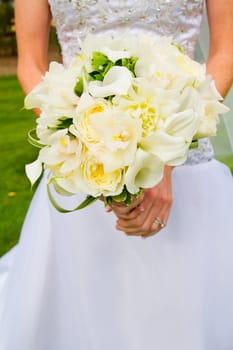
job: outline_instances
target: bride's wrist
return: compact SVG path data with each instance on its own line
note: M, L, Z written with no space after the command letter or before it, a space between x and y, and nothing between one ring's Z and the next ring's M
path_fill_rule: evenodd
M166 165L164 169L164 174L168 174L168 175L172 173L172 172L175 167L176 166L172 166Z

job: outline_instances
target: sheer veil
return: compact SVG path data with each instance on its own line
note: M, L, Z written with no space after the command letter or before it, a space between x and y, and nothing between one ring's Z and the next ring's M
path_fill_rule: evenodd
M232 110L225 115L220 117L221 121L219 127L217 136L212 138L212 142L215 150L216 157L219 158L233 156L233 86L225 100L225 104ZM208 51L209 39L208 26L208 22L206 14L205 10L203 20L201 34L198 41L196 49L196 60L203 62L207 55Z

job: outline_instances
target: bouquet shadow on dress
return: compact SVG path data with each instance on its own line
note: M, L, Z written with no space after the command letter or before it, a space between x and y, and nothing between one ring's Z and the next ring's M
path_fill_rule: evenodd
M127 33L123 36L116 37L88 35L80 44L81 50L67 68L57 62L52 62L42 81L25 98L26 109L39 108L41 112L36 129L29 133L29 141L34 145L41 148L37 160L26 166L26 173L32 184L38 179L44 169L49 169L48 194L52 203L58 211L67 212L71 211L63 208L55 201L50 188L52 183L56 191L62 195L73 195L81 192L87 195L86 200L72 210L81 209L102 196L107 204L113 200L130 204L133 198L139 195L143 189L152 187L161 182L165 165L175 166L183 164L186 160L189 148L200 138L216 135L218 115L227 112L228 108L222 104L222 100L211 77L207 75L205 66L189 58L171 38L145 35L134 35Z

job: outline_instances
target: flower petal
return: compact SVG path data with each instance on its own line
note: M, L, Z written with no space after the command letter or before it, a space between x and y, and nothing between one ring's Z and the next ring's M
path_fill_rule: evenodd
M133 79L131 72L125 67L115 66L113 66L108 72L105 76L103 82L97 81L91 81L88 86L89 92L93 97L105 97L115 95L126 95L132 83L132 79Z
M134 164L128 168L125 177L125 183L128 190L132 195L138 192L140 188L150 188L154 186L160 182L163 176L164 164L162 160L158 157L153 155L146 152L141 149L138 149L136 155Z
M102 50L101 48L101 52L107 56L112 62L115 62L120 59L125 58L129 58L131 55L129 51L123 50L113 50L109 48L105 47Z
M179 165L183 163L186 158L188 149L190 144L182 137L175 137L168 134L163 131L158 131L150 135L141 142L141 147L146 151L151 153L156 156L160 157L164 163L172 165Z
M196 133L198 125L198 117L196 113L192 110L190 109L175 114L171 117L166 120L165 126L166 132L170 135L174 136L183 137L187 140L190 141L195 133Z
M28 178L32 186L33 186L36 181L37 181L41 174L43 169L41 161L38 159L33 162L29 164L26 165L25 168L26 175Z

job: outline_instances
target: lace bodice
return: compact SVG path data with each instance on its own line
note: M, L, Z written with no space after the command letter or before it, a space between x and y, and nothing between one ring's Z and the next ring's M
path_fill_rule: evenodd
M64 64L67 65L69 62L79 50L79 47L77 38L84 38L88 32L93 32L99 34L107 32L112 35L130 29L130 31L141 31L159 34L160 35L172 36L175 42L181 45L187 54L192 57L194 53L195 44L200 31L202 17L203 5L204 0L101 0L49 0L50 5L54 22L56 26L59 40L61 47ZM209 140L203 139L200 143L199 147L189 152L187 163L197 163L211 159L213 156L213 150Z
M108 32L112 34L129 28L133 31L145 31L155 33L162 35L173 36L175 42L179 43L190 56L193 56L194 49L197 37L199 33L202 16L203 0L104 0L49 0L51 6L53 18L57 29L58 35L62 50L64 62L67 63L78 51L77 37L82 38L89 32L99 33Z

